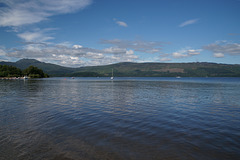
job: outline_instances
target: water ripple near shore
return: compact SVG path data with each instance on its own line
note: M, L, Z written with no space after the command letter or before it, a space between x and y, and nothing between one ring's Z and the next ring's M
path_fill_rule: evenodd
M239 95L240 85L236 83L205 83L195 82L155 81L101 81L49 79L45 80L14 81L0 81L0 105L0 159L238 159L240 155L240 126L240 99Z

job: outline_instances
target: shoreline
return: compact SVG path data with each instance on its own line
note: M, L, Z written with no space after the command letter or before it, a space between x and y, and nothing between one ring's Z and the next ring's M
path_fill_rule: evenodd
M0 80L13 80L24 79L28 79L28 77L0 77Z

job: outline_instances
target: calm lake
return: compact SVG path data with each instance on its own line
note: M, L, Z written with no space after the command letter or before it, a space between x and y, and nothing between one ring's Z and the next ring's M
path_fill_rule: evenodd
M124 159L139 160L161 159L168 160L174 159L181 160L213 160L240 159L240 78L116 78L112 81L108 78L50 78L46 79L12 80L0 80L0 160L80 160L107 160Z

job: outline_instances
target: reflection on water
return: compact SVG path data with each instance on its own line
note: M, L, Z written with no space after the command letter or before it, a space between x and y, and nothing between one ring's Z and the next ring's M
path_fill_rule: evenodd
M100 159L240 159L240 78L183 78L179 79L171 78L120 78L113 81L103 78L77 78L73 79L65 78L51 78L35 80L0 80L0 159L8 159L12 160L19 159Z

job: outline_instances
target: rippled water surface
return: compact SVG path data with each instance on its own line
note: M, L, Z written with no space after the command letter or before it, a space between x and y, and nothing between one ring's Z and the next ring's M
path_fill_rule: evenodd
M48 78L50 79L20 80L0 80L0 160L35 160L48 159L52 160L105 159L131 159L135 160L142 159L196 159L201 160L240 159L240 78L116 78L113 82L107 78Z

